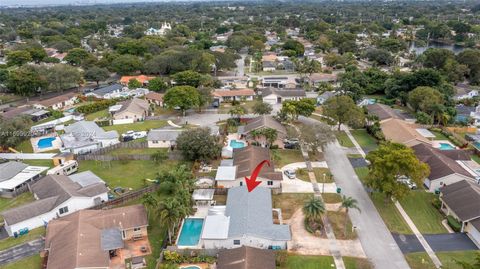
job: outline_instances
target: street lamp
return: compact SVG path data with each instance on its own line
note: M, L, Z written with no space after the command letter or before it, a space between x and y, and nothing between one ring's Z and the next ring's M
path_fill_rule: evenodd
M322 195L324 192L325 183L326 179L325 180L326 175L327 174L323 173L323 179L322 190Z

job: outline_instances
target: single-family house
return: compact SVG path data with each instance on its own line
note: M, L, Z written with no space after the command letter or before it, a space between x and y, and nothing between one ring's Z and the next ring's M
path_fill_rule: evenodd
M143 121L149 114L149 110L150 106L147 100L136 98L132 98L121 103L122 107L117 111L113 115L113 124L132 123L138 121Z
M276 62L272 61L262 61L262 70L265 72L271 72L275 71L277 66Z
M476 109L474 106L467 106L463 104L459 104L455 106L456 113L455 120L457 122L465 123L465 124L469 122L470 116Z
M249 81L249 77L245 76L218 76L217 79L222 83L223 87L228 88L232 88L241 89L246 88Z
M480 105L477 105L474 111L470 113L470 119L471 117L473 121L473 125L476 127L480 127Z
M277 138L273 144L283 148L283 141L287 136L287 132L285 127L279 122L270 115L262 115L255 118L249 120L246 125L238 127L238 133L242 136L247 138L251 142L255 141L262 146L267 146L268 142L265 137L261 135L255 134L255 137L252 135L257 131L268 128L273 129L277 131Z
M250 145L246 147L233 150L233 162L231 166L219 166L217 172L216 177L217 187L230 188L238 186L243 186L245 183L245 177L250 177L256 166L263 160L268 160L271 165L264 165L258 174L257 181L261 181L260 186L277 189L281 188L281 182L283 178L281 172L276 172L271 158L269 149L267 148Z
M141 83L143 86L147 86L149 81L155 78L156 77L143 75L139 75L137 76L122 76L120 80L120 83L125 86L128 86L128 84L130 81L130 80L134 79Z
M105 210L81 210L67 216L51 221L48 225L45 239L46 269L67 269L90 268L146 268L145 256L151 254L151 247L149 242L147 229L148 225L147 213L143 205L132 205L130 206L122 207ZM131 260L132 267L126 264L126 260Z
M244 247L240 247L231 249L225 249L220 251L217 257L216 268L219 269L276 269L276 264L275 253L273 250L261 249L250 247L242 246Z
M69 92L64 94L54 97L35 102L33 106L38 109L46 109L61 110L72 107L78 100L77 93L75 92Z
M380 122L380 126L386 140L391 142L400 143L410 147L423 143L427 144L431 144L431 141L418 132L419 126L413 123L410 123L400 119L393 118Z
M117 97L119 93L123 92L124 86L122 85L117 83L111 85L99 87L90 92L83 94L88 97L90 96L101 99L111 99Z
M151 91L145 95L145 100L150 104L152 104L156 106L163 106L163 100L164 94L159 93L152 91Z
M428 165L430 169L430 173L424 181L424 184L428 190L432 192L437 191L443 186L464 180L474 181L476 175L474 175L462 167L455 159L458 158L463 158L459 155L451 154L447 156L448 153L444 154L442 150L437 149L425 144L421 143L412 147L417 158Z
M252 89L234 89L230 90L226 89L217 89L211 93L215 101L219 102L217 103L232 101L252 101L256 95L254 90Z
M176 144L176 140L178 136L182 133L182 130L174 129L154 129L149 131L147 135L147 139L148 147L151 148L173 148Z
M104 181L90 171L80 173L68 176L62 175L48 175L31 185L30 189L36 200L30 203L4 211L0 213L3 216L5 228L9 236L15 236L25 230L30 230L44 226L53 219L68 215L82 209L85 209L99 204L108 200L108 191Z
M0 197L9 198L15 197L17 195L28 190L27 184L37 181L41 177L41 173L49 169L49 167L39 166L30 166L21 162L13 161L7 161L0 164Z
M335 93L331 91L327 91L321 94L317 97L317 105L322 105L331 98L335 96Z
M67 126L64 129L65 133L59 137L63 144L62 151L67 151L76 154L82 154L90 152L100 148L106 147L115 144L119 143L119 136L118 132L114 130L110 131L106 131L98 126L95 122L91 121L80 121Z
M337 74L321 73L313 73L307 78L310 85L314 87L318 87L319 86L323 83L336 83L337 79Z
M267 88L290 88L288 89L296 88L299 84L295 77L291 76L277 76L273 75L271 76L267 76L259 78L260 83L262 87Z
M480 185L467 180L463 180L450 184L448 184L440 189L440 196L439 198L442 203L441 209L447 216L452 216L462 224L461 228L461 232L465 232L476 245L480 247L480 207L478 206L480 203Z
M474 88L472 88L468 85L464 84L459 84L455 86L455 92L454 99L458 101L458 100L471 99L475 97L479 96L479 90Z
M301 89L281 89L267 88L262 90L261 89L263 102L271 104L280 104L284 101L287 100L299 100L306 97L306 95L305 90Z
M402 119L403 121L404 117L401 114L389 106L383 104L377 103L373 104L371 104L366 106L366 108L368 112L368 114L376 116L380 122L381 122L392 119Z
M273 219L271 189L260 187L255 188L252 192L249 193L245 185L229 189L226 206L209 211L205 219L201 237L204 249L231 249L245 246L263 249L287 249L287 241L291 240L291 233L289 225L281 224L274 224Z

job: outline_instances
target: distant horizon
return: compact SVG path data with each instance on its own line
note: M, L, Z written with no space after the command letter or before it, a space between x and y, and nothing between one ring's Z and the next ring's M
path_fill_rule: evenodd
M29 7L53 6L72 5L85 5L108 4L136 3L152 3L159 2L157 3L174 2L189 2L222 1L230 1L228 0L0 0L0 7L7 7L9 6L14 7L18 6Z

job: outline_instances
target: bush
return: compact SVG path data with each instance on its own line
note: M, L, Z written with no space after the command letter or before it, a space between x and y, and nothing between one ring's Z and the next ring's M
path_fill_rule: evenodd
M276 252L276 263L277 267L282 267L287 262L288 256L288 252L284 250L281 250Z
M454 218L454 217L449 215L448 217L447 215L447 221L449 225L452 229L452 230L456 232L460 232L462 227L461 223Z
M277 145L272 145L271 144L270 149L277 149L280 147Z
M116 104L118 100L116 99L112 99L108 100L104 100L96 102L89 104L84 105L77 107L77 109L76 110L81 113L90 114L101 110L106 109L112 105Z
M164 151L158 151L156 152L151 154L151 158L154 162L158 163L167 159L168 159L168 153Z
M439 210L440 210L442 203L436 196L435 198L433 198L431 202L434 207Z

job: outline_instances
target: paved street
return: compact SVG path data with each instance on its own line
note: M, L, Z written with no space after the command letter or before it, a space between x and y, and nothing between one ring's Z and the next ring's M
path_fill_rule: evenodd
M428 243L435 252L442 251L457 251L478 250L478 247L470 240L466 234L462 233L450 233L446 234L434 234L422 235ZM395 239L403 253L421 252L425 251L422 245L416 236L412 234L408 235L398 234L393 234L394 239Z
M20 245L1 251L0 252L0 265L3 265L14 262L18 260L26 258L39 253L44 247L44 239L37 239L32 241L31 241L24 244Z

